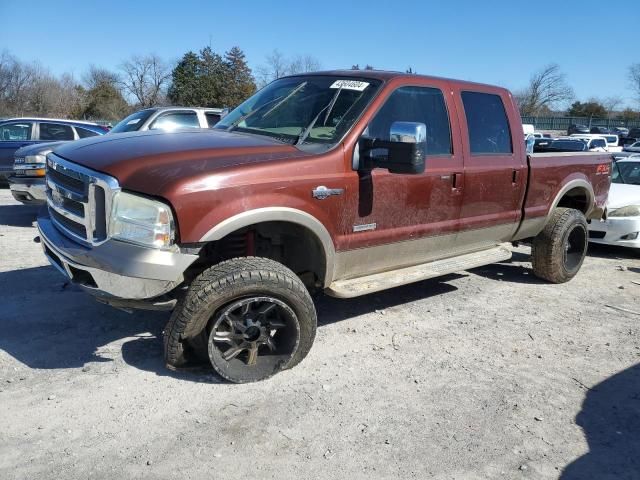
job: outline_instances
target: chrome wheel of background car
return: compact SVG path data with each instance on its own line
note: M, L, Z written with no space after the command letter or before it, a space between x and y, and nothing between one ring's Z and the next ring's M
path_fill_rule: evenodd
M588 246L588 236L587 231L582 224L577 224L569 231L566 237L563 259L566 270L571 272L580 267Z
M300 336L298 319L294 311L281 300L267 296L258 296L237 300L224 307L215 314L213 324L209 334L208 347L209 358L214 368L226 378L232 378L238 381L255 381L266 378L283 369L293 356L297 348Z

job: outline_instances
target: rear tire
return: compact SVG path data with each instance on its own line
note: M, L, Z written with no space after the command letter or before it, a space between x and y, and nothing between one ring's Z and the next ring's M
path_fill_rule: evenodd
M587 223L583 214L578 210L566 208L556 208L544 229L533 239L531 258L534 274L539 277L553 283L563 283L572 279L580 269L587 251L588 241Z
M222 377L232 382L241 383L263 380L282 370L291 368L301 362L309 352L315 337L317 320L314 304L305 286L295 274L283 265L269 259L253 257L246 257L224 261L202 272L192 283L185 296L175 309L165 329L164 336L164 354L168 368L185 366L194 354L201 358L206 351L213 367Z

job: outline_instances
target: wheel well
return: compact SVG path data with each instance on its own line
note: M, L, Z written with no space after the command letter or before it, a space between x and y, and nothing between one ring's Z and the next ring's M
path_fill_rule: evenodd
M575 187L564 194L556 206L575 209L580 211L586 215L590 206L590 197L587 191L583 188Z
M294 223L277 221L270 221L243 227L231 233L219 240L207 243L200 251L200 259L192 265L189 277L194 277L202 271L212 265L228 259L245 256L254 256L272 259L284 265L297 274L309 289L314 289L323 286L326 274L326 259L324 250L321 243L314 233L306 227Z

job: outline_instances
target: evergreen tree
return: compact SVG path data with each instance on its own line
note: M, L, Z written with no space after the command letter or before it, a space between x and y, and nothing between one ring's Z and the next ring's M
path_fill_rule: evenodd
M226 71L226 79L224 91L223 106L234 108L250 96L256 91L256 85L250 69L246 61L244 52L239 47L235 46L225 53L224 59L224 63Z
M201 76L201 61L198 55L192 51L188 51L177 64L172 73L172 82L168 91L168 97L171 103L175 105L190 106L196 106L200 104Z

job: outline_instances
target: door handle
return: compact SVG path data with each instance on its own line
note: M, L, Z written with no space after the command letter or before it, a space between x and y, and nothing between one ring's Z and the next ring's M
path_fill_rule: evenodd
M518 182L519 173L517 169L513 169L512 172L512 184L517 184Z
M455 190L460 190L462 186L462 173L457 172L452 174L452 189Z

